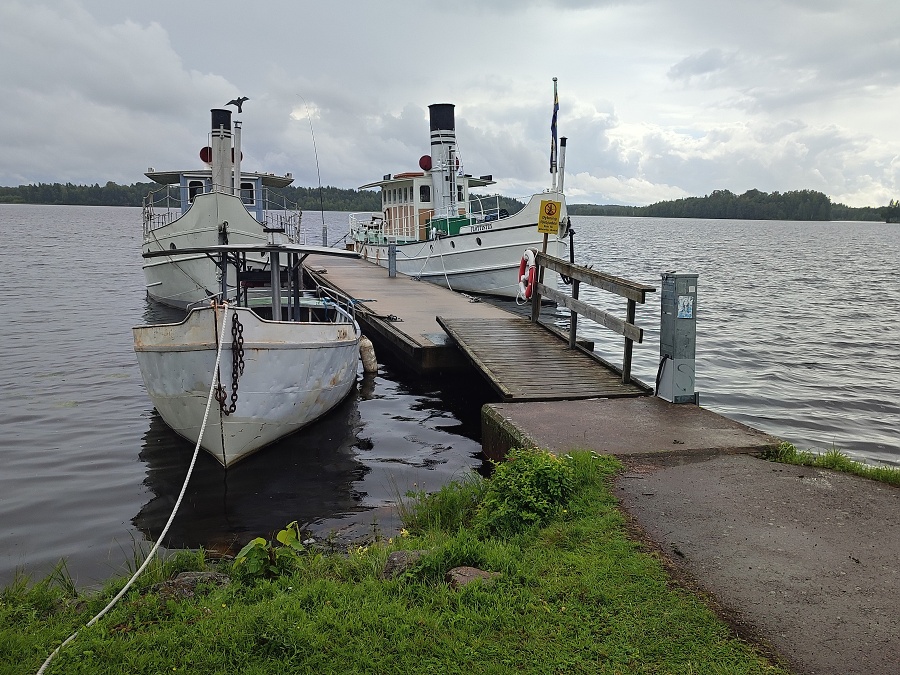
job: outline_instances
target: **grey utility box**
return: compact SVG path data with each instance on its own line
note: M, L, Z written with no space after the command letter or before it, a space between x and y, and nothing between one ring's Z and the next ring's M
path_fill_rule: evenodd
M700 403L695 387L696 321L698 308L697 297L697 274L677 274L673 272L662 272L661 295L660 363L657 379L657 396L673 403Z

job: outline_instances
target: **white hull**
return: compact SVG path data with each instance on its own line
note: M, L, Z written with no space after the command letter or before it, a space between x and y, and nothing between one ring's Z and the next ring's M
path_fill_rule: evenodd
M259 449L302 428L327 412L345 398L355 383L357 369L359 331L354 323L301 323L265 321L246 308L230 306L225 319L230 324L235 311L243 327L244 370L238 379L236 410L227 416L213 398L201 445L226 467ZM218 336L221 332L222 310L208 307L194 310L180 323L133 328L135 348L142 376L150 398L165 422L180 435L195 443L199 437L213 376ZM233 360L231 331L227 328L220 366L221 382L228 396L225 406L231 402Z
M560 200L561 195L536 195L522 211L506 218L461 228L459 234L421 241L397 243L396 270L401 273L462 292L486 294L516 299L518 293L518 270L525 249L532 248L542 251L544 235L537 232L538 210L541 198L552 197ZM357 242L356 247L363 257L384 267L388 267L388 245ZM568 242L554 234L548 236L547 254L564 259L568 258ZM556 283L556 274L544 279L546 285L553 287Z
M157 258L145 259L143 266L149 297L163 304L181 309L206 300L220 291L220 274L215 264L205 255L180 256L175 253L180 249L207 247L225 243L221 224L226 223L225 232L228 244L266 244L269 236L263 232L263 227L247 210L237 197L223 193L197 194L192 205L181 217L146 232L142 248L144 253L167 250L172 250L174 255ZM258 256L253 262L261 268L266 261ZM234 268L229 267L229 279L236 279ZM229 298L235 290L229 287Z

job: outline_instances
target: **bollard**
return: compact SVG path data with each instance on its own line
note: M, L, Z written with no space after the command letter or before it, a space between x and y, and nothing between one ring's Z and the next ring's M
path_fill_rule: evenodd
M389 278L396 278L396 257L397 251L395 242L389 242L388 247L388 266Z
M697 274L679 274L665 271L662 275L660 342L660 362L655 390L658 396L673 403L699 403L699 395L695 390L696 326L697 310Z

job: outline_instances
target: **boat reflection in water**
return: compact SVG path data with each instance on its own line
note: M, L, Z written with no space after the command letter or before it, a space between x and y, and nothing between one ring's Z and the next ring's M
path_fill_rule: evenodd
M233 553L254 536L267 536L295 520L302 524L359 510L363 495L353 488L370 470L357 459L354 447L361 426L357 395L352 393L346 400L313 425L276 443L227 470L206 453L200 453L182 504L163 544L168 548L202 548L219 553ZM188 469L193 449L190 443L173 433L154 409L139 458L147 464L147 476L144 483L153 496L132 521L135 527L153 541L159 536L173 509Z
M409 490L433 491L473 470L483 469L480 439L480 407L493 395L488 386L467 376L438 378L413 375L380 362L378 375L358 375L356 387L345 401L315 423L226 470L213 458L201 452L186 494L164 544L170 548L199 548L232 554L255 536L269 537L295 519L319 541L330 539L339 547L377 535L391 537L401 526L391 505ZM132 521L139 531L155 541L172 511L189 466L193 446L173 433L154 410L138 457L147 464L146 486L153 497Z

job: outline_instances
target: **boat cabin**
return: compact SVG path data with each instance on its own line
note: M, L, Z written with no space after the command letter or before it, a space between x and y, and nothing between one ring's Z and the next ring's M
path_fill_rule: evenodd
M436 191L433 186L434 179L442 176L424 172L407 172L384 176L382 180L361 186L360 189L381 188L381 215L374 217L384 236L395 238L397 242L425 240L437 236L458 234L461 227L472 225L479 219L491 219L489 209L469 208L470 189L495 184L491 176L474 177L470 175L454 175L452 182L453 195Z
M171 206L179 208L182 215L187 212L197 195L212 192L214 188L212 176L212 169L180 171L155 171L151 169L144 173L148 178L171 189L172 194L168 195L169 199L175 202ZM264 222L266 206L270 201L266 188L284 188L293 182L292 174L281 175L242 172L240 186L241 200L249 212L260 222Z

